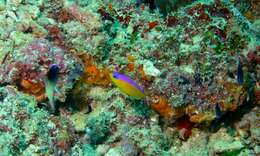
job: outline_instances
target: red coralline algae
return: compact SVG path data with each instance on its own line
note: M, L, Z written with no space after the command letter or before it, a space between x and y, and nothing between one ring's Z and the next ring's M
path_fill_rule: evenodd
M7 132L11 132L12 131L11 128L7 127L9 126L3 125L1 123L0 127L0 131Z
M50 41L51 41L57 46L64 49L66 48L65 43L65 37L61 30L60 29L57 25L49 25L47 26L46 27L47 31L48 29L48 36L47 36Z
M160 23L158 21L155 21L148 23L148 28L151 29L152 29L158 25Z
M113 17L106 11L104 7L100 7L98 10L98 14L99 12L103 20L107 20L114 21Z
M71 14L66 10L61 10L57 13L58 21L64 23L65 23L71 20L73 20L73 18Z
M178 19L174 16L167 16L166 22L166 26L171 27L176 26L178 23Z
M188 116L184 116L180 118L176 121L176 127L179 131L181 139L186 139L191 136L192 133L192 129L194 125L195 124L190 121Z
M227 19L227 20L231 18L231 14L229 10L219 1L216 1L216 2L215 6L207 6L207 9L211 16L215 16L220 17Z

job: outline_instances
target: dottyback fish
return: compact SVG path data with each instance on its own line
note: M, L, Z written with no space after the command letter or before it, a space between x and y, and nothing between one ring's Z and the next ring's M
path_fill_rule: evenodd
M126 94L137 99L140 99L145 97L145 94L143 88L139 86L136 82L129 77L125 75L114 71L115 72L110 73L110 77L112 81L120 90L121 91Z

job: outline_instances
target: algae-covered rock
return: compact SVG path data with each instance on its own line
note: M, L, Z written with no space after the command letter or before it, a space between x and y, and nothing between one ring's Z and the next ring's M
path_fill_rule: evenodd
M237 156L259 155L260 129L259 123L260 119L259 108L259 75L259 4L257 0L243 1L212 0L208 1L178 0L89 0L84 1L76 0L0 0L0 155L13 155L36 156L40 155L91 156L204 156L210 155ZM145 98L138 100L122 93L110 81L108 74L117 71L130 77L140 83L145 91ZM50 115L45 106L49 102L45 94L50 88L46 87L50 66L54 64L59 66L57 83L52 92L55 100L56 111ZM122 86L132 91L133 84L124 79L120 79Z
M244 146L240 140L235 139L231 136L230 136L226 133L225 132L220 130L218 133L212 135L209 139L209 148L210 154L214 155L215 154L231 155L235 155L240 153Z
M48 132L49 131L48 124L48 112L42 109L36 108L36 102L35 98L29 96L18 92L16 88L9 86L1 87L0 90L1 99L0 104L0 115L3 119L0 122L1 127L0 142L0 150L3 155L19 155L28 148L33 148L29 146L33 144L35 149L43 148L49 146L49 142L50 136ZM47 154L51 151L45 150L41 151L34 151L43 154ZM31 154L36 153L30 152Z
M145 74L149 76L154 76L155 77L160 75L160 71L155 67L151 61L147 60L145 61L144 62L143 66Z
M131 142L137 146L139 148L143 149L143 152L147 155L169 155L169 152L167 151L169 147L169 141L162 132L160 128L157 126L152 126L151 128L139 127L134 127L130 129L127 131L126 136L129 140Z
M70 116L70 119L74 127L77 132L83 132L85 129L87 122L86 123L87 119L87 114L82 113L78 112L80 113L76 113Z
M110 147L111 146L104 144L99 145L97 146L96 151L97 155L100 155L101 156L106 154Z
M0 0L0 11L6 10L5 9L5 0Z
M91 144L95 145L103 143L108 137L111 132L110 126L113 121L114 115L114 113L108 112L101 112L101 113L95 116L92 116L87 119L85 133L86 131L86 136L89 140Z
M107 153L106 152L105 156L124 156L124 152L123 154L121 147L117 147L109 149Z
M196 155L201 156L208 156L209 154L209 147L207 146L208 144L208 135L206 133L200 132L197 131L192 137L185 142L183 144L178 150L179 151L171 151L172 156L173 155L182 156Z
M59 67L61 72L57 81L56 94L55 98L61 101L65 101L66 97L66 92L73 87L73 85L80 75L82 71L82 66L73 55L68 53L62 49L58 47L51 44L48 40L44 39L35 39L27 45L26 44L25 48L16 51L8 56L4 63L0 65L1 66L0 73L0 83L2 84L7 83L15 85L21 90L37 97L44 97L44 88L47 76L47 73L51 64L57 64ZM24 33L18 43L24 43L25 37L29 40L31 39ZM16 35L12 35L14 32L10 34L13 38ZM38 101L41 101L45 98L40 98L42 99ZM36 86L31 88L30 86Z
M83 156L96 156L96 152L92 146L88 144L84 144L83 147Z

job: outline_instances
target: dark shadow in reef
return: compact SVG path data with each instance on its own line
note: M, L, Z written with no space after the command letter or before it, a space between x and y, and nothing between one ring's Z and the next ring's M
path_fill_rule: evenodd
M137 6L141 5L142 3L145 4L149 5L150 10L153 11L156 9L158 9L162 14L165 17L171 12L175 11L181 7L191 4L191 3L197 1L195 0L137 0L136 3Z
M222 127L233 128L235 122L238 122L243 116L251 111L256 105L255 106L255 101L253 95L253 91L251 87L248 90L248 100L245 100L243 104L239 106L238 107L235 111L228 111L222 114L222 116L212 121L210 126L209 129L210 132L216 132Z
M38 103L38 107L46 110L50 112L49 113L54 115L57 116L59 115L59 109L62 104L63 106L63 102L56 101L55 104L55 109L53 112L50 108L48 99L47 101L46 99L44 102Z

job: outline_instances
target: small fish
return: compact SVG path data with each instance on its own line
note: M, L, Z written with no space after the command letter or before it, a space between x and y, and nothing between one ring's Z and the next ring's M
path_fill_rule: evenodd
M244 77L243 71L242 67L243 68L240 60L238 61L237 70L237 83L240 85L242 85L244 80L243 76Z
M216 119L220 119L222 115L222 112L219 104L216 104L215 108L216 118Z
M49 70L47 74L47 77L49 81L56 82L58 77L58 74L60 69L58 65L56 64L52 64L49 68Z
M52 111L54 112L55 110L55 99L54 95L56 87L56 83L57 81L60 68L57 64L52 64L49 68L48 72L47 73L47 77L45 81L45 84L46 94L49 100L49 103Z
M117 72L112 72L111 74L110 72L110 77L113 83L124 93L128 95L137 99L140 99L145 97L145 94L143 89L135 82L130 78L127 76L123 74L121 74Z

